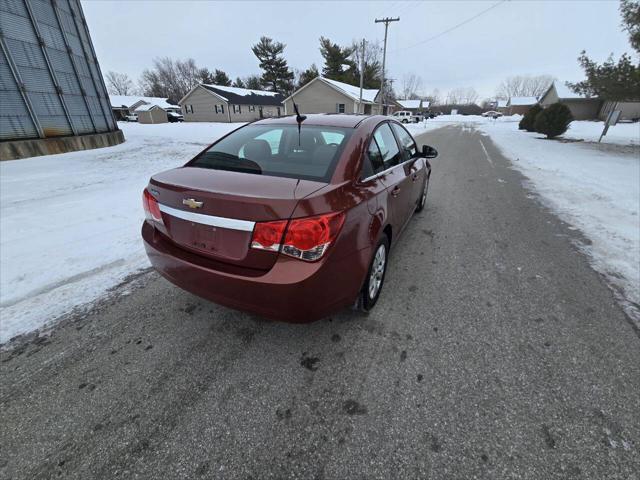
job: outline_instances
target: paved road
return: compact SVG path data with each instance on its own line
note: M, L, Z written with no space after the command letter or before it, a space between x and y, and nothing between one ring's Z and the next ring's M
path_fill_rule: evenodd
M640 471L640 339L604 283L572 245L577 235L539 205L489 140L470 128L446 127L423 136L443 153L435 162L428 208L416 217L394 251L381 301L368 317L349 312L309 325L296 326L267 322L205 302L175 288L151 272L122 287L131 293L104 301L88 315L68 318L49 337L39 337L2 355L0 478L67 478L392 479L639 479Z

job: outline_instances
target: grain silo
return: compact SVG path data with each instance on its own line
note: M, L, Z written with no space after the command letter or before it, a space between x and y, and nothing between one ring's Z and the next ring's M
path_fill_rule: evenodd
M109 99L79 0L1 0L0 8L0 156L2 160L113 145L122 142L124 138L111 111Z

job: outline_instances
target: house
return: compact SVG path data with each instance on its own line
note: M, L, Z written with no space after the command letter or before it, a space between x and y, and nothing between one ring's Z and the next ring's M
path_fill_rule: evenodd
M402 110L409 111L413 113L417 113L426 110L428 110L430 103L429 101L418 99L407 99L403 100L396 100L396 102Z
M362 89L362 103L360 103L360 87L333 80L319 76L307 83L284 100L285 114L294 114L293 102L297 104L301 113L362 113L370 115L379 113L379 89ZM389 103L382 107L384 114L390 113L394 108L393 104Z
M166 111L173 111L180 112L180 107L176 105L172 105L166 98L156 97L135 96L125 95L109 95L112 111L117 120L123 120L128 115L134 112L139 106L147 104L156 105L162 108Z
M508 110L509 112L508 105L508 100L500 99L499 98L496 102L496 110L504 115L508 115Z
M567 106L570 110L575 120L583 120L596 119L600 110L602 101L599 98L589 97L574 92L564 84L556 81L549 88L539 101L540 105L546 108L550 105L558 102Z
M137 107L134 111L138 116L138 123L146 124L167 123L168 119L166 111L161 107L157 105L153 104L144 104Z
M602 105L598 117L601 120L606 120L611 111L618 110L621 112L619 120L624 121L636 121L640 120L640 102L627 102L605 101Z
M507 115L523 115L527 113L532 106L538 103L538 98L531 96L529 97L510 97L507 103L506 108Z
M220 122L248 122L267 117L276 117L281 115L284 111L282 103L283 99L282 95L274 92L206 84L199 84L189 91L179 102L185 121Z

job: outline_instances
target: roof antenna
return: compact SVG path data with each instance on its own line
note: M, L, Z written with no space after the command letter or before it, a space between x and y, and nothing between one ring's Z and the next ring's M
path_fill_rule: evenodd
M301 115L298 108L297 104L293 101L294 110L296 114L296 120L298 124L299 144L299 148L301 145L300 137L301 133L301 126L303 121L307 118L305 115Z

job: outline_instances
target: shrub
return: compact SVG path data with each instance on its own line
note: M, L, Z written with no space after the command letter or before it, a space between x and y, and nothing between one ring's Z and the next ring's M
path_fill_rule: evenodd
M535 132L534 124L536 116L543 110L539 104L535 104L525 113L519 124L519 130L525 130L529 132Z
M571 121L573 121L573 117L568 107L560 103L556 103L543 110L536 116L534 124L535 130L536 132L544 134L548 138L553 138L566 132Z

